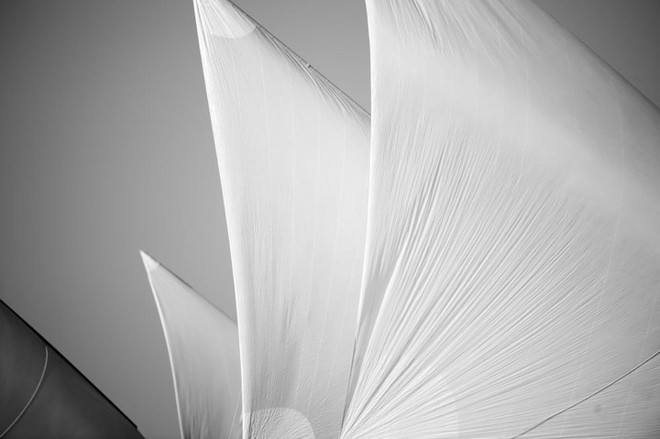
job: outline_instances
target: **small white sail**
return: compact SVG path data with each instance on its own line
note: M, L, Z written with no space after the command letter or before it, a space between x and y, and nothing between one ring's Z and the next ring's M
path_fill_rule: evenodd
M173 376L180 429L182 439L204 439L208 438L237 439L242 437L240 412L241 385L238 334L235 322L197 293L179 278L144 252L140 252L155 299L165 336Z
M343 438L423 438L600 437L658 437L660 371L660 123L659 110L531 2L458 0L367 0L371 48L372 116L370 203L361 325L351 392L343 432Z
M195 0L195 8L200 47L224 199L235 283L243 383L244 438L293 437L327 439L339 437L357 324L357 314L365 238L368 186L369 116L297 56L226 0Z

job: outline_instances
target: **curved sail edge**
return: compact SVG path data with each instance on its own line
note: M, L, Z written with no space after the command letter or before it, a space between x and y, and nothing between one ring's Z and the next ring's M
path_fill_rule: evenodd
M195 6L199 43L227 220L236 294L243 387L244 437L280 437L298 434L323 439L335 439L340 431L356 330L367 212L369 129L368 115L309 65L231 3L224 0L195 1ZM239 17L251 31L240 36L227 37L216 26Z
M140 252L158 310L166 341L174 385L181 439L214 437L232 439L240 439L242 430L240 406L241 384L237 326L231 319L196 292L177 276L146 253Z

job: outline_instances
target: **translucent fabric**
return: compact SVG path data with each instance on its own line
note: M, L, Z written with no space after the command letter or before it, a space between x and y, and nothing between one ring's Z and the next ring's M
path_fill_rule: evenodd
M176 401L182 438L191 439L214 438L233 439L242 437L240 420L241 382L237 327L233 321L196 292L173 273L142 251L141 254L158 309L167 345L175 388Z
M368 0L372 82L372 113L370 207L359 340L342 438L362 438L657 437L660 402L658 394L660 335L660 119L656 108L531 2L455 0Z
M369 127L368 115L309 66L230 3L223 0L195 0L195 8L201 55L226 211L236 295L243 388L244 438L338 438L344 406L356 330L367 213Z
M369 136L369 116L303 61L226 0L195 0L196 20L227 218L236 292L242 387L242 438L379 438L658 437L660 346L660 119L659 110L533 4L514 0L367 0L371 49L373 120ZM161 314L170 348L182 420L227 413L203 384L224 370L212 356L224 351L213 327L193 327L208 308L198 301ZM191 290L166 272L170 291ZM204 360L216 365L194 373L191 368ZM206 431L222 438L226 422ZM152 280L158 264L145 260ZM185 433L203 431L183 422Z

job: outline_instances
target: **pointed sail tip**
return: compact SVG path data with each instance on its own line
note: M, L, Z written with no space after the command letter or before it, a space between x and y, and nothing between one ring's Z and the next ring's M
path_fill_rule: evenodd
M198 27L199 30L215 36L234 39L249 35L255 28L254 23L230 2L226 0L195 0L199 12Z
M145 252L141 250L140 249L140 253L143 263L148 274L150 274L152 271L160 266L159 262L158 262Z

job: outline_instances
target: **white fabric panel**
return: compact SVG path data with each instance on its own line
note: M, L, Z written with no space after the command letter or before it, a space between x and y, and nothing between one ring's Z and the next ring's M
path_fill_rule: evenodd
M556 414L552 418L543 420L541 425L530 427L529 432L520 435L521 438L540 439L572 438L614 438L637 439L660 437L660 420L657 399L660 392L660 382L657 378L660 373L660 356L655 358L607 387L567 410Z
M228 2L221 0L196 0L195 5L199 41L225 205L235 283L243 381L244 437L257 438L288 437L337 438L340 430L355 336L365 237L368 187L369 120L367 114L277 40Z
M201 296L174 274L142 251L142 257L158 309L167 345L175 388L175 393L182 439L204 439L208 438L237 439L242 437L241 420L241 381L237 324Z
M636 368L660 351L660 120L658 109L530 2L459 0L367 0L372 64L372 131L370 201L360 333L343 438L503 438L543 431L542 437L575 437L587 430L590 437L640 437L637 432L657 431L657 421L636 411L641 408L660 419L660 394L653 390L660 378L657 367ZM597 400L617 421L589 426L588 406ZM599 393L635 368L628 378L636 390L620 390L625 384Z

